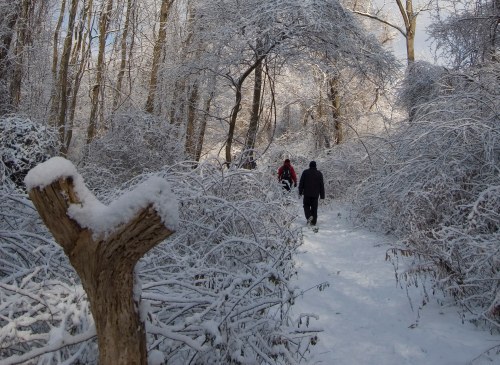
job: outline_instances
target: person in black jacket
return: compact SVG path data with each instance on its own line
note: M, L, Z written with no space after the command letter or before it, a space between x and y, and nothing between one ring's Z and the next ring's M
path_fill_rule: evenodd
M325 195L324 182L322 173L317 168L315 161L311 161L309 165L309 169L307 169L301 174L299 185L299 196L303 196L303 206L306 219L309 225L316 225L317 221L318 198L324 199Z

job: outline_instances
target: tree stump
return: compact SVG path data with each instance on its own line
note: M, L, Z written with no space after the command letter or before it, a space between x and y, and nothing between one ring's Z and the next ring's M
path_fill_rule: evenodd
M70 204L82 204L74 187L73 177L62 177L41 189L35 186L29 191L29 195L40 215L58 243L63 249L80 278L89 300L96 327L99 349L99 364L104 365L137 364L147 364L146 337L144 323L141 322L138 310L138 303L134 299L133 291L134 279L134 269L137 262L145 253L173 233L162 222L161 218L151 204L137 213L134 218L118 227L110 234L96 238L90 229L81 227L77 222L69 217L67 213Z

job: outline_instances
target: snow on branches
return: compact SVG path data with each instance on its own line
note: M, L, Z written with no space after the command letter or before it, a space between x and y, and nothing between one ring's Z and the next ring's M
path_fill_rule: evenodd
M0 186L0 342L0 357L4 365L24 363L37 357L40 363L52 363L73 358L77 355L82 363L92 363L95 359L97 344L91 339L95 338L95 330L84 290L78 282L78 278L63 252L53 240L40 219L32 204L24 194L15 191L7 185Z
M300 231L290 228L295 217L282 203L282 193L273 176L267 176L254 171L238 170L223 171L216 165L205 163L193 172L188 165L185 169L167 172L165 179L171 179L175 194L180 197L180 228L169 244L157 247L140 265L140 277L142 282L143 314L148 320L147 330L152 338L152 347L166 353L169 347L168 363L177 364L237 363L244 364L286 364L299 360L317 331L293 321L287 314L297 294L288 282L295 271L292 258L301 240Z
M298 292L288 281L295 272L293 258L295 251L302 241L300 231L291 227L296 215L289 209L274 176L246 170L222 170L219 165L206 162L194 170L191 163L179 164L154 174L144 174L130 181L106 196L97 195L101 201L109 202L153 176L167 180L179 200L179 221L177 233L154 248L136 264L134 296L140 299L140 315L145 324L150 360L172 364L238 363L243 364L281 364L298 363L306 354L308 347L315 343L318 329L311 327L309 322L291 319L288 312ZM37 217L31 204L23 194L14 195L4 189L1 194L0 235L0 258L6 263L0 272L1 297L0 316L1 357L10 365L25 361L97 363L97 348L94 323L87 298L77 276L65 256L52 239Z
M180 132L176 126L163 119L139 112L130 112L126 114L115 114L110 119L108 129L98 136L88 145L83 165L80 170L88 184L101 193L106 193L110 190L140 174L150 171L155 171L166 165L170 165L184 158L182 146L179 142Z
M153 208L159 215L162 221L167 228L175 230L178 224L177 200L170 191L170 187L164 179L153 177L134 187L134 189L116 199L109 205L102 204L87 188L81 175L77 172L75 167L70 161L60 157L54 157L29 171L25 178L25 182L28 192L36 188L41 189L62 178L70 178L79 199L78 203L69 205L67 215L78 223L80 227L90 229L95 236L108 235L118 227L131 219L141 210L152 204Z
M53 129L47 127L28 118L14 115L9 115L0 117L0 135L2 136L0 140L0 181L4 184L9 183L13 183L21 190L24 186L23 181L25 176L30 169L58 153L58 139L57 132Z
M413 252L414 259L405 272L410 276L433 273L436 287L453 296L464 307L464 316L471 320L484 322L500 330L500 303L498 299L500 276L500 169L500 119L500 76L498 68L485 67L478 71L472 70L466 73L449 73L434 82L437 88L433 97L419 105L408 123L402 123L387 141L385 163L376 167L376 173L364 182L358 195L359 217L367 223L402 237L404 244L400 252Z

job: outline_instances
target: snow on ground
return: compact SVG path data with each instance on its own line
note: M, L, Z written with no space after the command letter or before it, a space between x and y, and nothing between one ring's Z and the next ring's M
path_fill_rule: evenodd
M299 266L297 285L304 290L326 281L330 286L320 291L316 288L297 299L293 312L296 316L301 313L314 313L320 316L318 321L312 320L311 325L323 328L318 344L312 348L312 361L308 364L349 365L419 365L500 364L500 356L493 351L483 354L487 350L500 344L500 336L493 335L468 323L462 324L458 308L441 306L432 296L430 302L419 311L421 301L420 288L410 287L408 293L396 283L393 266L384 258L391 238L355 227L349 222L347 210L341 206L326 207L320 206L318 222L319 232L315 233L309 228L304 226L304 243L298 256ZM408 298L412 299L413 309Z

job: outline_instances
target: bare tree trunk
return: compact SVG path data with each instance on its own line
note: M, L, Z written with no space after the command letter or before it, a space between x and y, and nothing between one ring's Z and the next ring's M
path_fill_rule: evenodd
M21 98L21 91L23 71L23 55L25 46L28 41L28 23L32 7L32 0L23 0L20 11L20 15L17 22L17 29L16 44L14 50L14 59L15 61L12 73L11 81L9 89L10 95L10 104L14 109L18 108Z
M52 88L51 99L52 99L49 119L54 126L57 126L57 118L59 109L60 95L60 87L57 83L58 77L59 51L59 40L60 32L64 18L66 7L66 0L62 0L57 23L54 31L53 40L53 45L52 70L52 79L54 83Z
M148 96L145 107L146 112L153 113L154 109L154 103L155 99L158 80L158 74L162 50L165 43L166 37L166 30L167 22L170 11L171 6L174 0L162 0L160 15L158 36L155 43L153 53L152 67L151 71Z
M414 12L413 7L413 0L406 0L405 6L403 5L402 0L396 0L399 9L404 21L405 27L406 32L405 33L407 54L407 60L408 64L415 61L415 56L414 45L416 30L416 22L417 16Z
M65 142L61 149L61 153L64 157L67 155L72 138L75 113L78 96L82 78L86 69L90 55L90 39L88 44L84 41L90 36L89 30L92 28L83 26L86 20L90 23L92 5L92 1L90 1L85 8L81 16L81 23L79 27L76 47L73 48L73 54L71 58L70 64L74 65L79 64L78 70L77 70L72 82L68 86L68 96L70 99L68 111L68 115L65 128L66 132L65 137Z
M185 152L188 157L194 159L196 154L195 135L196 106L198 102L199 98L198 86L196 82L192 85L188 102L188 110L186 130L185 143Z
M208 117L210 111L210 107L211 103L214 93L212 92L207 99L205 103L203 116L201 120L197 141L195 155L195 161L199 161L200 159L203 147L204 139L206 128Z
M324 80L321 78L319 88L319 98L318 102L316 106L316 122L313 124L315 129L315 149L319 149L323 147L325 128L325 120L328 117L325 115L324 106L325 102L324 97L324 89L323 91L324 84Z
M242 93L241 89L243 82L242 80L238 80L235 84L236 89L235 90L235 103L231 111L228 133L226 143L225 154L226 164L229 165L232 160L231 150L232 148L232 144L234 136L234 132L239 111L241 107Z
M341 114L340 110L341 104L340 96L338 90L338 80L335 78L330 78L328 82L329 84L329 96L331 104L332 114L334 126L334 144L338 145L342 143L344 138L343 134L343 130L341 120ZM328 148L331 146L327 146Z
M256 60L237 80L233 80L233 84L235 87L235 102L233 107L231 111L229 125L228 135L226 140L225 157L227 166L231 163L232 159L231 153L232 145L236 123L239 112L241 109L242 92L242 88L243 84L246 79L262 62L266 55L262 55L256 59Z
M8 77L8 71L11 67L11 61L8 56L11 48L14 32L14 28L20 15L21 1L17 1L12 4L10 13L6 14L2 17L9 18L6 22L7 28L0 36L0 86L3 86L0 90L0 115L1 115L10 111L10 99L9 94L7 91L7 85L9 84Z
M59 133L59 140L62 146L65 146L66 128L66 115L68 104L68 84L69 62L71 54L71 50L73 41L73 34L78 2L78 0L72 0L67 23L68 21L59 68L59 72L57 82L54 86L54 90L52 94L53 99L52 104L53 105L52 110L55 113L53 117ZM53 69L53 73L57 74L57 50L54 50ZM64 147L62 147L61 153L66 152ZM61 13L63 13L65 9L61 9Z
M251 169L255 168L255 157L254 152L260 117L261 106L262 84L263 68L260 62L255 69L254 74L255 75L254 79L253 98L251 116L245 144L243 151L244 157L244 168ZM259 49L259 41L256 48Z
M257 67L261 66L263 61L276 45L277 45L282 41L280 40L272 44L266 46L266 50L264 47L258 47L255 56L255 60L241 76L237 80L232 79L233 86L235 87L235 103L231 111L229 122L229 128L226 141L225 156L226 160L225 164L229 166L232 160L231 152L234 133L238 115L241 109L242 89L243 84L246 79Z
M145 329L137 311L138 305L133 296L134 268L138 260L149 250L173 233L164 226L159 216L151 205L141 210L135 217L118 228L108 237L95 238L92 231L81 227L66 214L70 204L82 204L74 188L72 177L67 177L54 182L42 189L34 188L29 193L30 197L45 223L63 249L79 276L88 296L97 331L99 350L99 364L104 365L126 365L130 364L147 365L147 353Z
M134 3L134 0L127 0L127 7L126 11L124 28L123 29L120 47L121 54L120 55L120 65L117 80L115 95L113 103L113 109L116 109L119 104L121 98L122 92L122 87L123 79L125 75L127 62L127 39L128 39L130 23L132 15Z
M185 93L187 76L182 77L182 81L175 81L176 87L174 91L174 97L171 104L171 121L178 125L182 123L185 111L187 113L186 117L185 149L186 156L192 159L196 159L196 151L198 139L196 135L197 106L200 98L199 87L199 73L192 75L195 81L191 81L191 85L188 91L187 106L182 95ZM192 43L193 35L193 23L195 16L195 12L190 2L188 5L188 19L186 29L187 36L182 45L181 54L182 61L186 62L189 59L194 57L197 58L199 52L195 50L194 54L189 52L189 48ZM176 100L180 95L180 101ZM182 119L178 118L182 115Z
M497 36L499 33L500 23L500 19L497 15L497 21L491 25L490 38L490 46L488 51L488 55L492 62L496 64L499 60L498 43L500 41ZM494 0L492 5L497 11L498 15L500 11L500 0Z
M89 123L87 130L87 134L86 145L90 144L97 131L97 123L99 111L99 99L101 91L104 87L105 52L106 41L109 22L113 5L113 0L108 0L104 9L104 2L103 5L103 11L101 12L99 24L99 39L98 54L96 68L96 77L95 84L92 88L91 97L91 107Z
M414 12L413 5L413 0L406 0L406 4L403 4L402 0L395 0L398 7L404 23L406 27L403 29L396 25L376 15L358 11L354 9L353 13L378 21L396 30L402 34L406 41L407 60L408 64L415 61L415 55L414 46L416 31L416 22L418 14Z
M173 89L168 112L169 118L170 123L178 127L179 134L182 130L181 126L184 120L185 115L186 111L186 97L187 99L186 90L186 77L179 77L174 83ZM181 138L184 136L180 135L177 137Z

